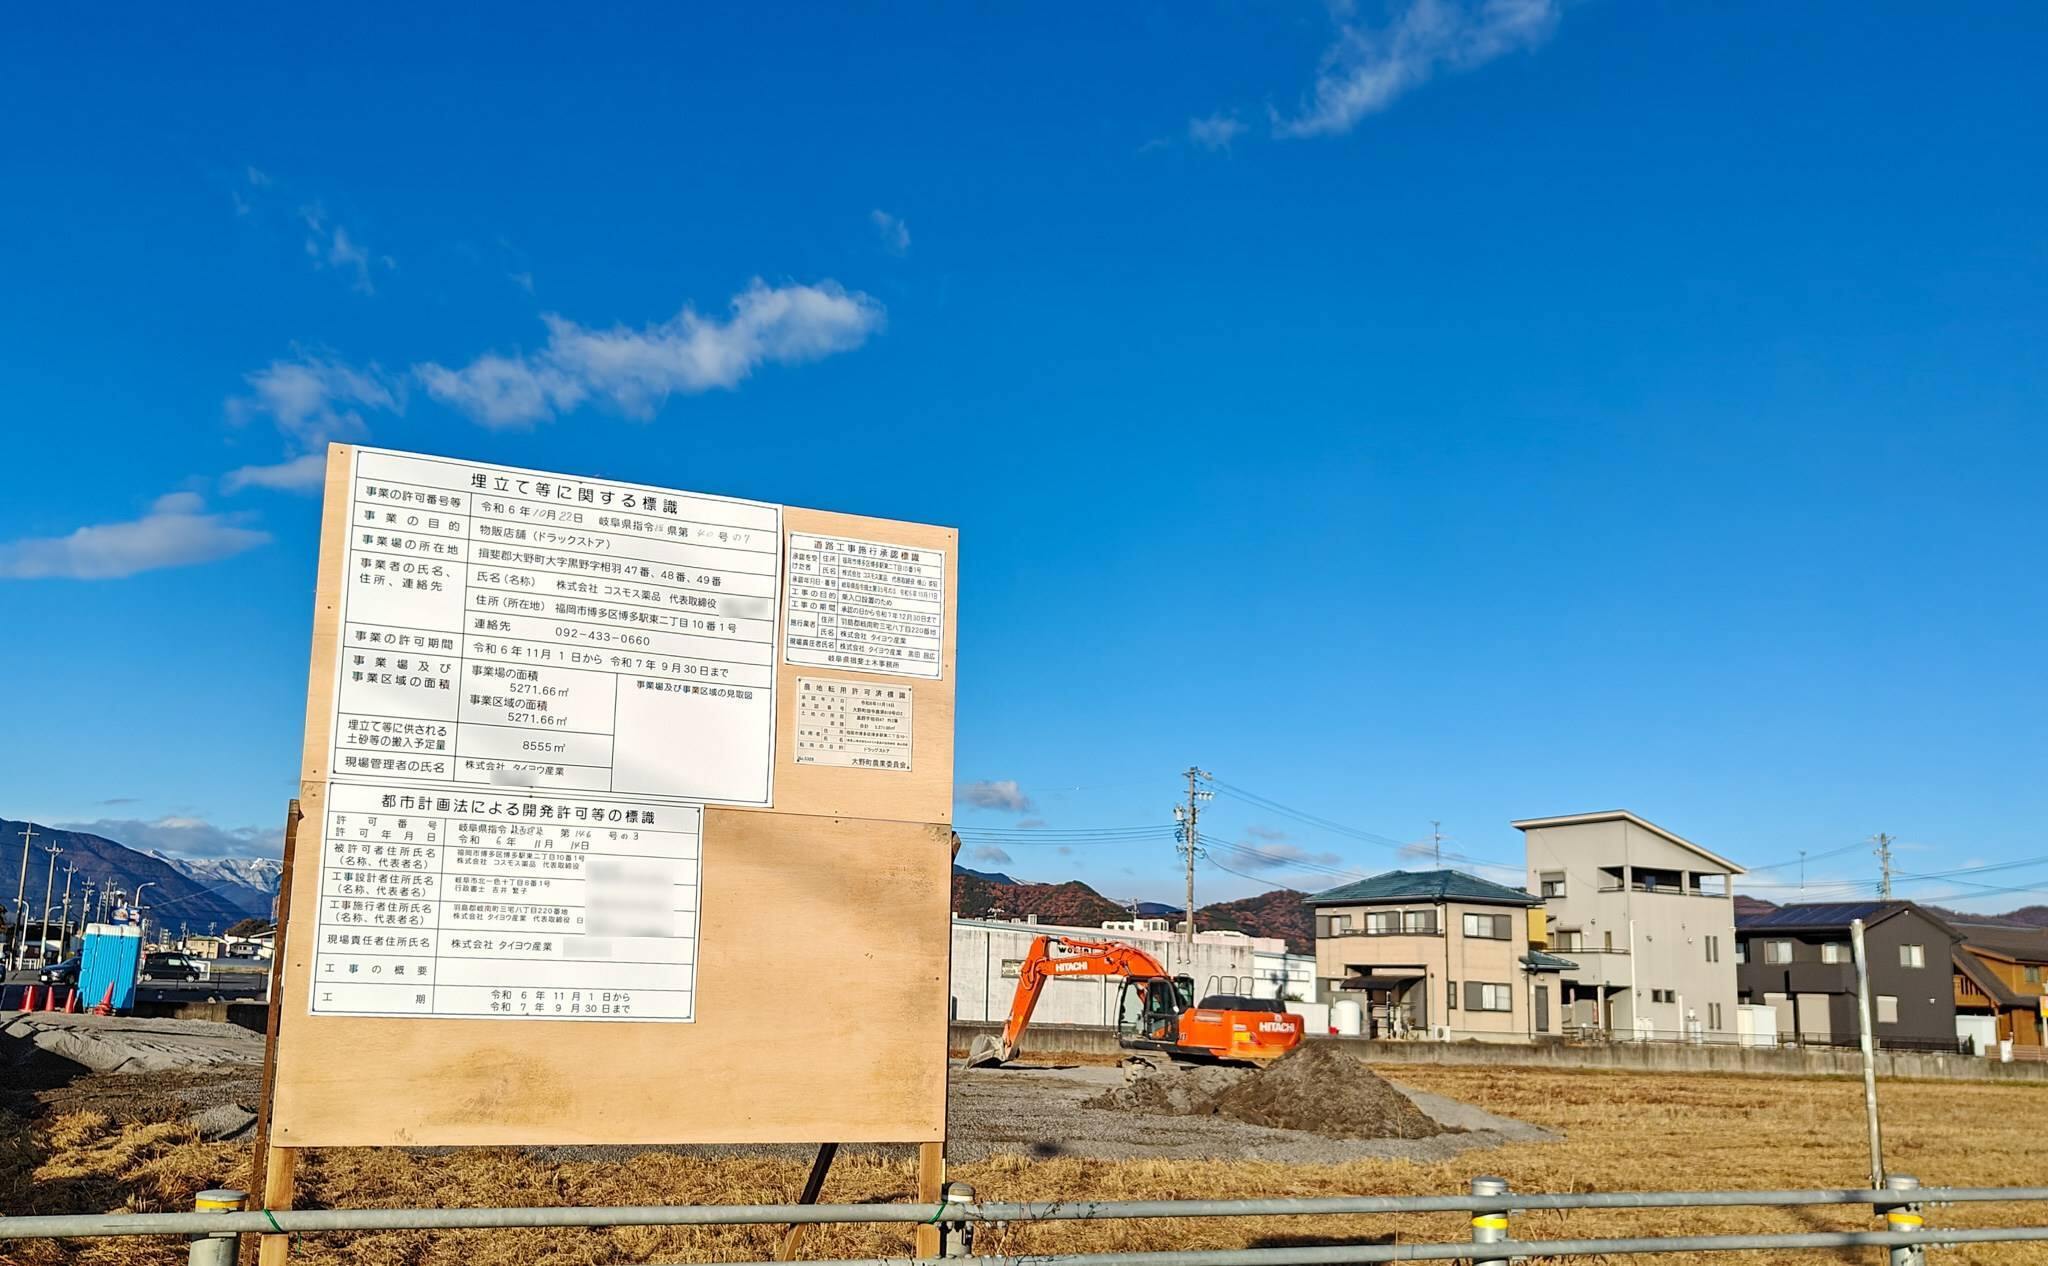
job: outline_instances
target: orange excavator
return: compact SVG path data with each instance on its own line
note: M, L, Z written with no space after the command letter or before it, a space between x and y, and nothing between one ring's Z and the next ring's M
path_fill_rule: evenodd
M1175 1059L1259 1063L1276 1059L1298 1046L1303 1036L1303 1018L1287 1012L1279 1000L1219 994L1195 1002L1192 977L1171 977L1151 954L1128 944L1049 935L1037 936L1021 965L1012 1008L1000 1040L985 1035L977 1038L966 1061L969 1067L1003 1064L1015 1058L1025 1031L1048 979L1078 977L1122 977L1117 1022L1119 1045L1132 1050L1162 1052Z

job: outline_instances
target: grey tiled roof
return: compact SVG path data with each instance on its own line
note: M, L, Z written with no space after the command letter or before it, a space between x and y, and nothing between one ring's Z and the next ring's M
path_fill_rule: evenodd
M1507 887L1454 869L1388 872L1312 895L1307 900L1311 905L1377 902L1459 901L1487 904L1530 906L1541 905L1541 900L1522 889Z

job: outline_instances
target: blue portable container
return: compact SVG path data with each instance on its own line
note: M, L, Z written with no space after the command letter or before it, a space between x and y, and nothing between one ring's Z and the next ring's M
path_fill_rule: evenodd
M86 927L79 972L79 993L81 1010L98 1006L111 984L113 990L112 1006L119 1013L133 1008L141 956L141 931L137 925L94 923Z

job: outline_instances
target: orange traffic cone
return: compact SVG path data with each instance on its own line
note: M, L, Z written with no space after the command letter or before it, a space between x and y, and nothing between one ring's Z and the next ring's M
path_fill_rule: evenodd
M37 1010L38 994L38 985L28 985L26 989L22 1006L22 1011L31 1012Z
M73 987L67 991L64 1012L68 1014L78 1014L80 1010L80 1002L77 988Z
M113 1014L114 985L109 984L102 999L92 1010L94 1015L108 1016Z
M46 990L41 1009L45 1011L55 1011L59 1007L56 986L52 985Z

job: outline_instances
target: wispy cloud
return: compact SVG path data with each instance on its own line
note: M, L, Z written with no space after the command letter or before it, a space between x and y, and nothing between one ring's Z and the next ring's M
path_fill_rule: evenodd
M58 823L64 829L99 835L139 850L162 852L192 858L249 857L278 857L282 850L282 830L275 828L225 828L195 817L169 816L153 820L104 818L95 821Z
M28 538L0 544L0 579L116 579L147 571L208 562L234 555L270 542L270 534L246 525L246 515L206 513L202 497L189 491L160 496L145 515L134 520L85 526L63 537Z
M1346 133L1365 117L1383 110L1404 94L1428 82L1436 73L1470 70L1516 50L1533 47L1547 37L1558 21L1558 0L1409 0L1385 26L1376 28L1342 22L1337 42L1326 52L1316 82L1297 113L1290 118L1274 113L1274 134L1284 137L1313 137Z
M648 418L670 397L735 387L761 365L802 363L857 348L884 325L883 305L864 293L847 291L834 282L770 287L758 279L731 300L727 318L705 317L687 306L671 320L634 329L622 325L596 330L555 314L543 315L549 338L540 352L522 355L486 353L457 370L431 362L414 367L429 395L491 427L527 426L567 413L590 401L602 402L631 417Z
M1189 139L1194 143L1212 151L1228 149L1236 138L1247 130L1247 125L1233 114L1219 113L1208 116L1189 119L1187 132Z
M1289 842L1268 837L1257 843L1241 842L1230 850L1230 860L1255 870L1279 870L1303 866L1328 867L1340 865L1344 861L1340 854L1324 851L1311 851Z
M1034 807L1031 797L1024 792L1017 781L1013 779L975 781L960 789L959 800L973 807L1017 814L1029 814Z
M326 457L324 453L313 452L272 465L253 465L240 467L222 476L221 491L232 494L253 488L303 493L319 491L324 484L326 473Z
M331 441L359 436L367 430L361 410L403 412L404 402L402 384L390 380L375 364L360 369L323 356L307 354L291 360L279 360L244 376L250 393L227 400L227 418L238 425L266 417L298 447L311 449Z
M904 220L880 209L876 209L870 212L870 218L886 249L898 256L906 255L911 245L911 235Z
M374 294L373 257L369 249L350 234L346 227L329 221L323 208L315 204L300 208L300 217L307 227L304 249L316 268L331 268L349 277L351 288L362 294ZM395 262L388 254L374 257L374 265L387 269L395 268Z
M969 852L970 859L979 862L998 864L1008 864L1014 859L1001 847L991 844L977 845Z

